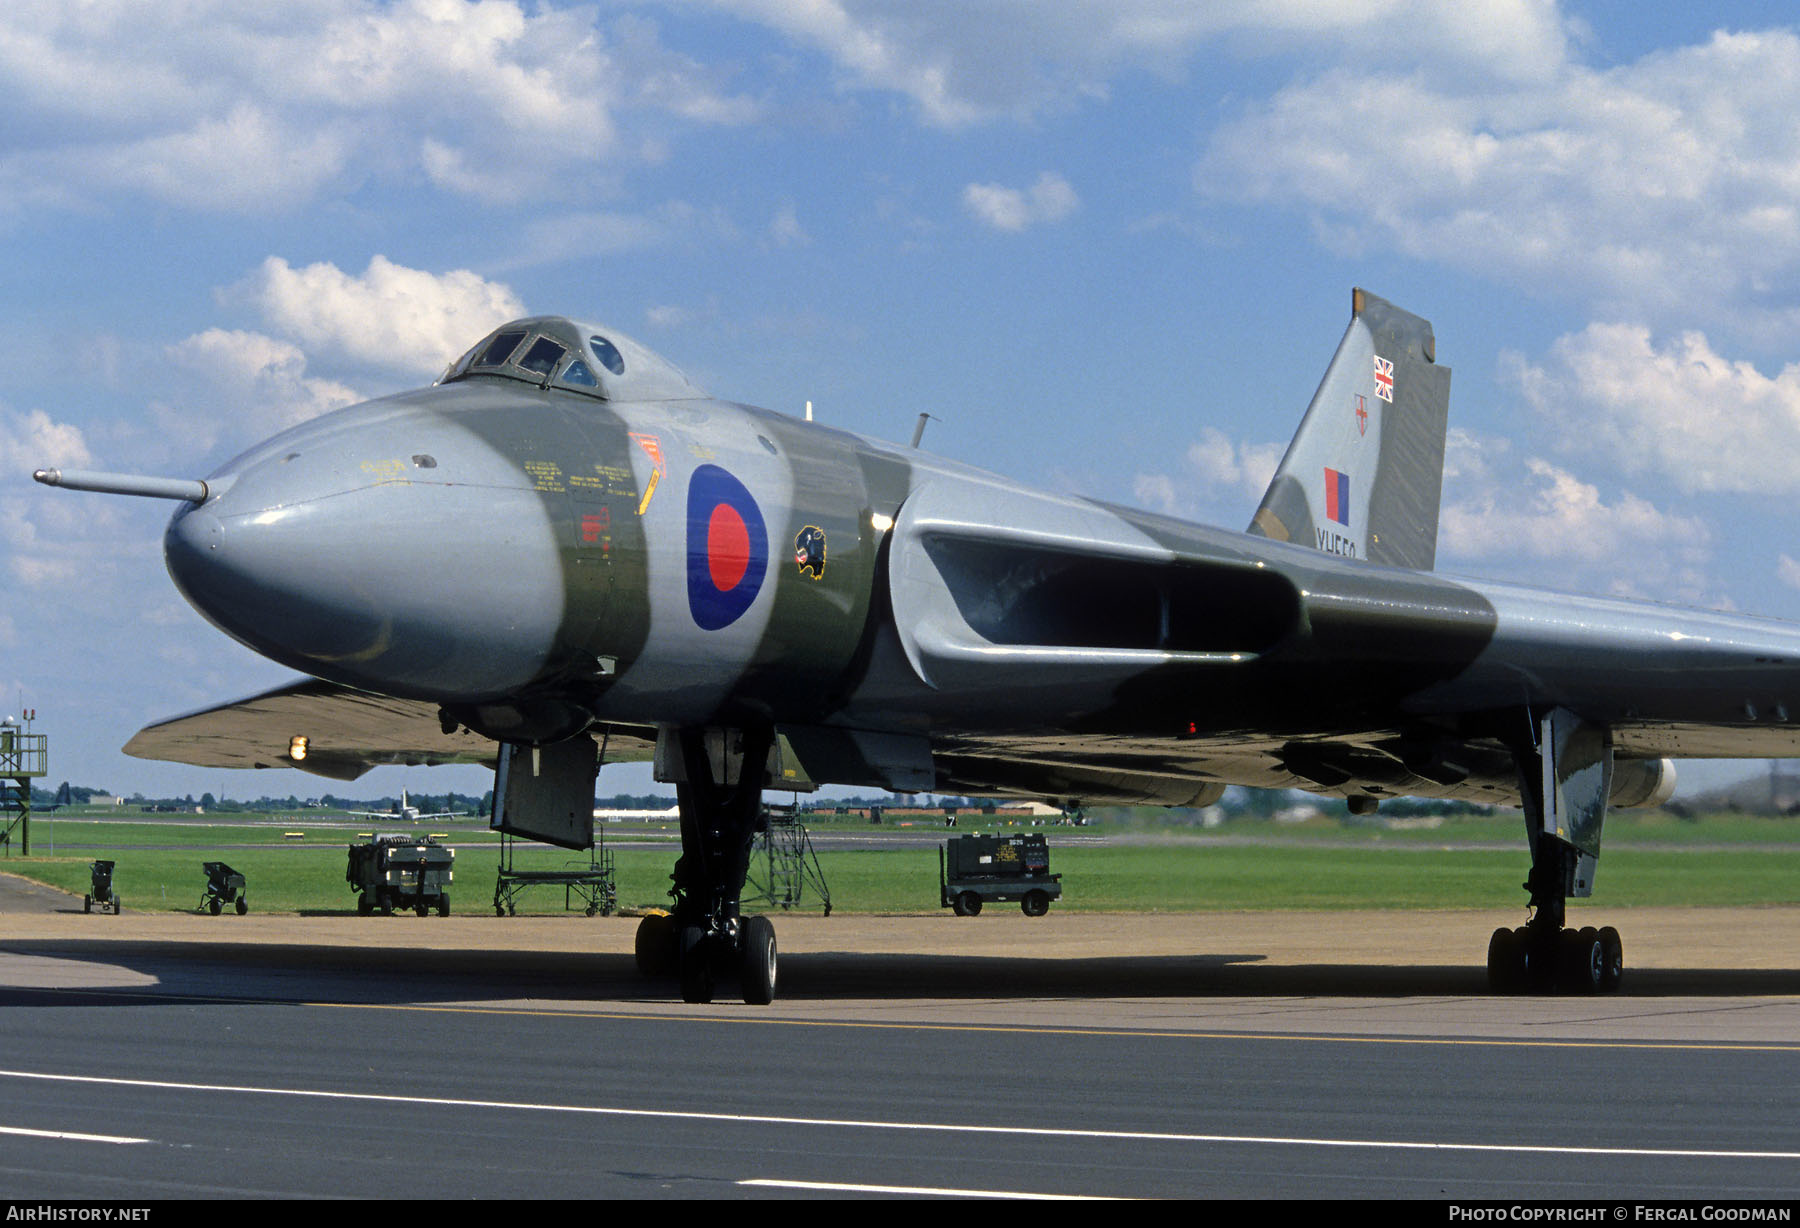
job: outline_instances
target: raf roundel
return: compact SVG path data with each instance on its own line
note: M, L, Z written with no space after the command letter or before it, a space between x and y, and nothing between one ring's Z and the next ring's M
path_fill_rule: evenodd
M727 470L715 465L702 465L695 471L689 485L687 508L687 585L691 616L700 628L715 631L736 622L753 603L765 578L769 556L765 521L749 490Z

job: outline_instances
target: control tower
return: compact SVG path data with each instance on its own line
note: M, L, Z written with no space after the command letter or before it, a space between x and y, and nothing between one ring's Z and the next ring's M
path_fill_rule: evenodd
M0 845L10 857L16 838L21 855L30 856L31 783L47 773L47 736L30 731L36 710L25 710L22 723L10 714L0 721Z

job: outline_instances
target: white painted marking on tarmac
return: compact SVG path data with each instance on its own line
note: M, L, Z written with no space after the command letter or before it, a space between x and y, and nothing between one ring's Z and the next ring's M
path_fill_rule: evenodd
M746 1179L736 1183L742 1186L768 1187L842 1193L864 1193L868 1194L1040 1201L1079 1200L1117 1200L1102 1196L1040 1193L1009 1191L822 1182L768 1179Z
M18 1136L68 1141L89 1142L111 1144L143 1144L152 1141L144 1138L61 1131L52 1131L15 1127L0 1126L0 1135Z
M1800 1160L1800 1151L1622 1147L1504 1143L1480 1143L1222 1134L842 1119L543 1103L199 1083L21 1071L0 1069L0 1078L189 1092L318 1099L375 1104L556 1113L586 1116L754 1125L1089 1140L1473 1153L1540 1154L1562 1156Z

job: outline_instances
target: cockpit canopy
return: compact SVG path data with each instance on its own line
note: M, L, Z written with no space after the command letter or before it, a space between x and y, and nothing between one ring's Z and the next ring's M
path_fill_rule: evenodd
M615 330L581 323L563 317L545 316L513 321L494 331L450 366L438 382L446 383L474 376L496 376L614 401L650 401L692 399L704 396L681 371L655 353Z

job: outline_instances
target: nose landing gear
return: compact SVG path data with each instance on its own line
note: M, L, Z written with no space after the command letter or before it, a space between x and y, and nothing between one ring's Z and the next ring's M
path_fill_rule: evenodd
M644 918L638 934L638 966L647 973L675 971L685 1002L712 1002L716 981L737 979L745 1003L763 1006L773 1001L777 986L777 947L773 925L764 916L740 917L740 900L757 826L773 734L770 729L724 730L682 729L659 745L659 766L678 766L677 794L680 812L683 853L675 865L672 914L666 918ZM665 746L673 753L674 764L665 763Z

